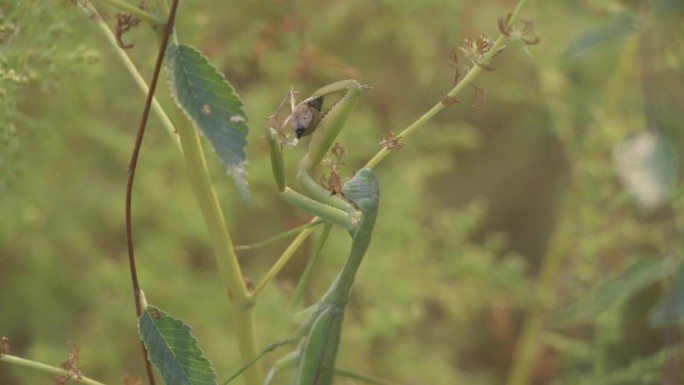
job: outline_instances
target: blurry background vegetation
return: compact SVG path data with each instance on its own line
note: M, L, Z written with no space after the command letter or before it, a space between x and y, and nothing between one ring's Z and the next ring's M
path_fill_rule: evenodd
M629 136L657 124L661 141L670 153L682 145L684 10L681 0L653 0L649 14L642 1L530 1L522 17L532 19L541 44L524 48L513 42L492 62L497 71L482 73L475 84L487 90L486 105L473 110L470 89L376 168L384 197L372 246L358 276L342 338L339 365L409 384L502 384L524 356L515 346L527 315L541 315L541 327L536 333L540 355L533 357L529 384L654 384L677 375L665 368L666 346L682 344L650 314L668 285L677 287L676 266L660 262L680 258L681 201L652 210L642 211L621 185L613 162L615 149ZM81 363L87 376L115 385L126 375L143 375L126 255L123 218L126 169L144 99L95 25L68 1L2 0L0 10L0 335L9 337L13 354L56 365L67 358L67 340L81 345ZM252 207L246 207L215 161L211 168L235 244L252 243L306 221L310 217L280 200L273 186L265 143L259 138L265 123L291 84L304 95L334 80L352 77L374 86L363 97L339 139L349 151L342 174L350 175L376 152L383 134L398 132L437 102L451 88L454 75L449 53L467 37L498 36L497 19L513 9L516 1L299 1L251 1L181 2L176 28L182 42L196 46L225 73L243 99L251 124L248 152ZM153 115L144 144L134 189L134 229L141 280L149 300L189 323L222 379L235 369L238 362L231 321L204 224L176 148ZM286 304L312 245L307 246L260 298L257 315L261 343L288 335ZM348 236L338 229L326 248L324 263L317 271L308 298L310 304L328 287L348 252ZM142 26L124 36L143 75L149 78L157 50L151 34ZM286 243L240 256L246 276L259 278ZM52 383L48 375L0 363L0 382L6 385ZM670 156L660 170L674 186L679 184ZM300 148L285 153L291 170L304 150ZM102 9L112 26L113 10ZM158 95L168 104L162 83ZM682 312L673 302L670 313Z

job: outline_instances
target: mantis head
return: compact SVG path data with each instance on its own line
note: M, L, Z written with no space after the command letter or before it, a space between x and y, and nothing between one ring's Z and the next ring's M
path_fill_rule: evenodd
M353 178L348 181L342 186L342 190L345 197L354 203L361 211L366 212L372 211L376 209L378 204L380 195L379 188L374 172L369 168L362 168L357 172Z

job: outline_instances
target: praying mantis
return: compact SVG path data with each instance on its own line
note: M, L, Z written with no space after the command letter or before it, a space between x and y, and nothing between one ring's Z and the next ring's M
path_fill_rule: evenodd
M283 357L268 371L263 385L269 385L281 369L297 367L293 385L330 385L335 371L335 363L345 309L355 276L369 246L379 206L379 188L373 171L369 168L362 168L342 186L343 198L333 195L315 182L311 176L312 169L320 163L337 136L359 99L361 92L368 87L353 80L344 80L325 86L314 92L311 96L295 106L295 93L292 88L277 110L289 99L291 112L282 127L277 122L276 114L272 117L275 127L269 127L266 137L269 143L271 162L277 189L286 201L323 219L326 223L322 238L323 242L333 223L347 229L352 237L351 248L347 261L329 289L316 304L303 311L307 318L289 338L270 344L252 363L268 352L279 346L300 342L297 350ZM296 145L298 140L305 136L311 136L309 147L298 168L297 180L309 197L296 192L286 185L279 137L288 123L293 127L296 138L292 143ZM321 112L323 99L330 94L344 92L341 99L326 112ZM320 246L315 253L320 253Z

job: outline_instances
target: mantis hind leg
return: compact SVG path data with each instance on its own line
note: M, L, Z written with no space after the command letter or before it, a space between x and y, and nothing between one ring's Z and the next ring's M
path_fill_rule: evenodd
M269 385L280 370L297 366L298 367L294 383L296 385L330 385L334 371L335 359L339 342L343 312L339 306L330 305L323 308L313 321L309 331L297 350L288 354L276 362L266 375L264 385Z
M298 366L301 358L301 353L298 349L286 355L277 361L269 370L265 377L263 385L270 385L275 377L281 370L290 368L294 368Z
M337 352L340 339L341 328L344 312L342 306L332 304L325 307L316 318L313 323L310 331L302 345L300 362L295 382L296 385L330 385L333 377Z

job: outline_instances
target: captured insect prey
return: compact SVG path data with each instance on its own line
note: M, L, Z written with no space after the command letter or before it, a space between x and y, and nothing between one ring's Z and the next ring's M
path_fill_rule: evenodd
M291 115L290 122L293 127L297 139L312 134L316 129L321 119L321 110L323 102L323 96L319 96L306 99L296 106Z
M297 146L299 139L311 135L322 127L328 132L323 136L327 138L336 136L346 118L344 111L355 105L360 91L372 88L354 81L340 81L322 88L312 95L297 104L296 99L298 92L291 86L288 93L282 101L273 115L268 118L269 124L281 136L280 144ZM282 107L289 104L290 113L281 124L278 117ZM294 134L294 139L290 140L287 131L290 126ZM334 94L341 95L340 100L331 99L327 97ZM329 106L324 108L324 102L328 102ZM323 124L330 119L330 124ZM329 146L333 143L325 143Z

